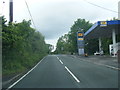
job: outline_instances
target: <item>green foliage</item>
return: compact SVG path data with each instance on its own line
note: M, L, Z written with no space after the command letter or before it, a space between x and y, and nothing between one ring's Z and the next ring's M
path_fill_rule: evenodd
M68 39L68 34L65 34L65 35L59 38L57 43L57 47L55 52L58 53L63 53L61 54L69 53L70 48L69 50L70 45L69 38Z
M87 54L92 55L97 51L100 51L98 50L99 46L98 43L99 45L98 39L91 39L89 40L85 40L85 53L89 53Z
M109 54L109 45L112 44L112 38L102 38L102 47L105 54Z
M69 40L71 43L71 52L77 53L78 49L77 51L77 32L81 29L83 29L83 32L85 32L92 26L91 22L90 24L88 20L87 22L85 19L77 19L77 22L76 20L71 28L71 31L67 34L69 34Z
M81 27L81 30L82 28L85 33L92 25L90 22L89 24L89 21L84 20L86 19L77 19L77 21L75 21L71 28L71 29L68 33L68 34L63 35L65 36L60 37L57 43L57 47L55 53L77 53L78 52L77 47L77 33Z
M45 45L47 46L47 50L49 51L46 51L50 54L51 54L53 49L54 49L54 46L50 44Z
M7 26L6 23L5 25L6 21L4 17L2 17L2 27L3 25L2 34L2 55L3 65L2 63L3 71L3 75L15 73L20 72L24 70L28 69L32 67L41 59L46 55L47 55L48 49L47 44L45 42L44 38L41 33L30 27L31 23L31 21L28 21L24 20L20 23L15 23L17 24L11 23L10 22Z

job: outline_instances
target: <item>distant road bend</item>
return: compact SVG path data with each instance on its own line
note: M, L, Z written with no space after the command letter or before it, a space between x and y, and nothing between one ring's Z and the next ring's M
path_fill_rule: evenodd
M85 57L81 58L73 58L72 56L68 55L49 55L47 56L25 75L22 77L20 79L10 86L8 87L11 88L118 88L118 70L116 70L99 65L88 62L82 59L86 59Z

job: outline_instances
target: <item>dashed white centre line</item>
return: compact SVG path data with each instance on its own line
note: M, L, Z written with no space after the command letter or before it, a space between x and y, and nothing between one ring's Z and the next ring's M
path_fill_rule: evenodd
M65 66L65 68L72 76L79 84L80 80L78 80L76 76Z
M65 68L70 74L70 76L71 74L73 78L74 78L79 84L80 80L78 80L76 76L65 66ZM62 65L63 63L57 56L57 58Z
M62 65L63 63L57 56L57 58Z
M64 63L60 60L59 60L62 65Z
M58 56L57 59L59 59Z

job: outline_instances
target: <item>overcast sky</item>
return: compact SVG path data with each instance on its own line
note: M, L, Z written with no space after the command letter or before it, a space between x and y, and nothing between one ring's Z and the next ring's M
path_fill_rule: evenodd
M118 18L118 14L114 12L106 10L96 6L90 4L85 1L87 1L92 3L103 7L111 10L118 11L118 1L120 1L120 0L26 0L27 2L31 13L35 24L38 31L39 31L45 36L45 40L46 42L55 46L56 46L56 43L59 37L70 31L70 28L77 19L80 18L88 20L92 23L99 21L110 19L114 17ZM13 0L14 2L14 21L20 22L24 19L29 20L31 19L29 14L24 0ZM0 10L0 14L1 14L5 15L5 19L6 17L8 21L9 19L9 0L1 0L0 3L0 8L3 10ZM4 4L1 2L5 1L5 3Z

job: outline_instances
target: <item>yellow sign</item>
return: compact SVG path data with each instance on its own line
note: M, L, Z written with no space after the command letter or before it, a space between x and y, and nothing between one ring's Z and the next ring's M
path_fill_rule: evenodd
M78 33L78 36L83 36L83 34L82 33Z
M100 23L100 27L106 27L107 25L107 21L101 21Z
M103 25L106 25L108 23L105 21L101 21L102 26Z
M83 38L78 38L78 40L83 40Z

